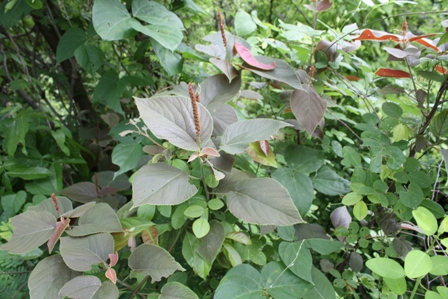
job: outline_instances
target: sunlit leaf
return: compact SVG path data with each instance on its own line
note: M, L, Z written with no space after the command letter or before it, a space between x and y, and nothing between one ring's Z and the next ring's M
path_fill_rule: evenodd
M431 258L428 254L419 250L411 250L406 256L404 264L404 270L407 277L412 278L416 278L421 277L429 273L433 266Z
M95 0L92 11L92 19L95 30L101 37L104 40L117 40L124 39L133 35L135 32L132 27L132 23L139 22L132 18L124 5L118 0Z
M276 66L275 62L274 61L268 64L263 63L259 61L251 54L250 50L245 47L237 42L235 42L234 48L236 51L245 62L249 65L256 68L263 70L273 70Z
M383 257L374 258L370 259L366 262L366 267L368 268L380 276L387 278L394 279L399 279L405 276L405 272L402 266L397 262L395 260Z

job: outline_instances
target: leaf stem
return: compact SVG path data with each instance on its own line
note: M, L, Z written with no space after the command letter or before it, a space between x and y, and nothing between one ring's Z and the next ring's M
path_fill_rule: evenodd
M421 279L422 278L418 278L415 283L414 287L410 296L409 299L413 299L415 295L419 285L420 285Z

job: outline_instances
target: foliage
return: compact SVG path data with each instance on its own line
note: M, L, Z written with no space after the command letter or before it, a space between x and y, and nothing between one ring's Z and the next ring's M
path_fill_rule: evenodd
M0 4L1 71L2 101L6 104L0 122L2 139L1 158L2 253L0 290L13 296L39 298L349 298L446 297L448 292L443 276L448 275L448 225L446 185L448 110L444 108L448 86L446 21L419 27L428 31L413 34L413 1L313 1L303 6L293 5L303 20L299 22L275 13L272 0L269 10L233 9L232 3L214 12L218 31L198 24L214 19L192 0L174 1L170 5L147 0L96 0L91 3L15 0ZM403 19L393 15L401 8L410 8ZM435 13L426 22L438 20ZM376 17L385 22L369 21ZM385 42L381 49L376 42Z

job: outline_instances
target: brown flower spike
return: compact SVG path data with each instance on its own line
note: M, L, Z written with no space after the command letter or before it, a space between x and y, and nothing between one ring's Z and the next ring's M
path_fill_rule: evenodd
M228 45L225 33L224 26L221 13L219 9L218 10L218 15L217 13L218 21L219 25L223 42L224 46L227 52L227 47Z
M196 97L193 89L193 85L190 83L188 84L189 88L189 93L192 105L196 134L199 143L200 139L201 129L199 114L198 107L197 103L199 102L199 95L197 96Z

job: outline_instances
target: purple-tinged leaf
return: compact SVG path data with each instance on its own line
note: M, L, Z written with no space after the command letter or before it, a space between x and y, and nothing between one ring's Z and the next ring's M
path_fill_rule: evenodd
M94 276L86 275L82 275L74 278L65 284L59 293L60 298L66 297L80 299L102 298L106 299L114 299L118 298L119 294L118 288L115 285L115 284L109 281L102 282L98 277Z
M241 77L238 72L237 78L236 76L229 84L229 79L223 74L219 74L209 77L199 84L200 96L200 101L202 105L206 106L212 103L226 103L238 94L241 86Z
M199 299L199 297L189 288L181 283L174 281L165 284L161 289L159 299Z
M293 93L291 99L291 107L293 112L297 119L300 123L305 129L309 135L312 135L317 126L323 118L326 108L327 102L318 95L313 87L308 85L303 85L302 88L304 89L296 89Z
M235 42L234 48L236 51L245 62L251 66L259 69L266 70L273 70L276 66L275 62L272 62L268 64L263 63L259 61L251 54L250 50L245 47L239 43Z
M225 74L230 82L233 81L234 78L238 77L240 73L237 70L228 60L224 60L217 58L212 57L208 60L213 64Z
M62 220L59 220L56 224L56 229L53 233L49 240L48 240L47 244L49 251L49 253L51 253L54 247L54 246L59 239L62 234L68 226L70 222L70 219L68 218L62 218Z
M215 220L210 221L210 230L207 235L200 239L202 242L200 247L198 248L197 253L207 262L212 265L217 255L221 249L223 243L225 238L225 233L223 225L219 222Z
M348 228L350 223L352 222L352 219L348 211L346 206L342 206L338 208L337 208L331 213L330 218L334 227L337 228L342 226L343 227Z
M97 187L93 183L89 182L80 182L82 183L77 183L66 188L60 191L59 193L70 198L71 199L78 202L85 203L98 200L99 196L98 191L99 191Z
M232 124L237 122L238 120L235 109L231 106L225 103L213 102L207 106L207 109L210 113L213 119L213 131L212 136L221 136L224 132L227 127Z
M50 213L57 218L59 215L55 208L55 205L52 198L51 197L34 206L29 207L27 211L34 211L38 212L45 211ZM58 206L61 214L72 212L73 208L71 201L68 198L59 196L57 198L58 202Z

